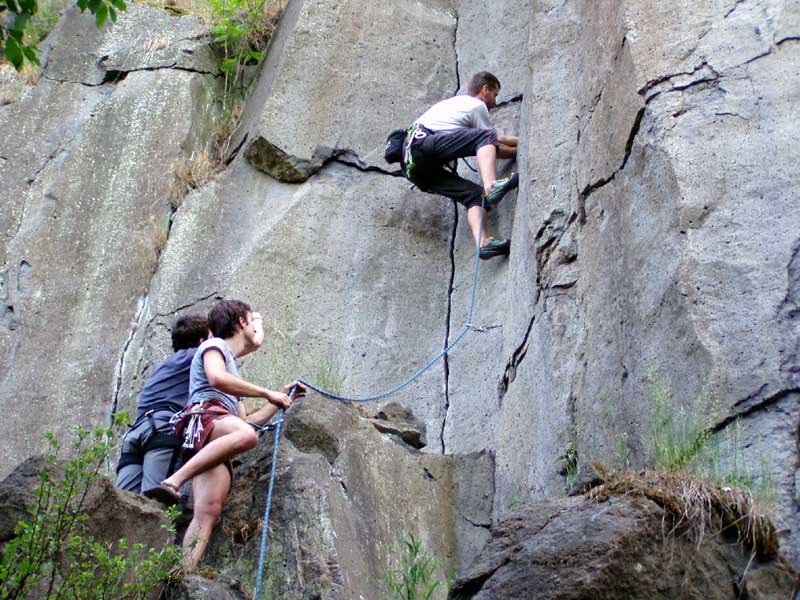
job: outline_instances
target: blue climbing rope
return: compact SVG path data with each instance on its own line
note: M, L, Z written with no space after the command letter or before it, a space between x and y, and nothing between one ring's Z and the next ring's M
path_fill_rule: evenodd
M420 377L446 355L462 340L470 329L481 330L472 323L474 313L479 267L479 247L476 251L470 304L466 323L458 335L440 352L431 360L401 383L379 394L363 397L351 397L343 396L324 390L301 378L297 381L321 395L338 401L361 403L383 399L396 393L408 386ZM255 594L254 599L259 600L262 588L263 569L268 543L269 516L271 508L277 462L279 442L284 411L281 407L278 412L275 422L263 428L264 430L274 427L275 432L274 439L271 474L268 489L261 538ZM480 222L478 239L480 240L483 232L483 217ZM289 395L293 398L296 390L293 386ZM482 201L481 208L485 210L485 197Z
M481 327L476 327L472 322L475 303L480 259L479 254L479 249L476 249L472 289L467 321L458 335L440 352L431 360L401 383L383 392L374 395L363 397L351 397L339 395L316 386L303 378L299 378L298 381L314 392L331 399L346 402L363 403L380 400L396 393L407 387L431 368L454 348L464 337L468 331L472 329L480 331ZM478 240L482 235L484 218L480 222ZM485 197L482 201L481 208L485 209Z
M259 558L256 585L255 600L259 600L262 587L264 560L266 555L268 540L269 518L270 513L276 472L279 442L283 420L284 408L279 408L275 423L271 473L269 482L261 535ZM289 398L294 398L297 387L293 386L289 393Z

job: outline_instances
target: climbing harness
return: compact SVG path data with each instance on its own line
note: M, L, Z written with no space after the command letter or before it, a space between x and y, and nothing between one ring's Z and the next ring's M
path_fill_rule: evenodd
M352 397L342 396L320 388L301 378L296 381L317 393L328 398L345 402L363 403L383 399L396 393L408 386L425 373L458 344L470 330L485 332L486 328L475 326L472 322L474 310L480 261L478 249L476 247L475 262L471 295L467 321L461 331L450 344L449 344L431 360L401 383L381 393L364 397ZM262 586L263 567L267 549L269 520L278 454L278 447L284 411L281 407L274 422L264 427L275 428L271 473L262 527L262 531L255 594L254 599L259 600ZM481 219L478 236L481 240L484 219ZM296 390L293 386L289 396L293 398ZM480 207L485 208L485 197Z

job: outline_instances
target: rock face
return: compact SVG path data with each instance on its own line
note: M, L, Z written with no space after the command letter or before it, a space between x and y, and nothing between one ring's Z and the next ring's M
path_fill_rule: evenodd
M53 431L64 437L78 424L89 425L105 421L116 400L120 356L131 335L130 322L139 310L169 232L171 213L169 194L176 160L193 150L205 133L203 123L210 107L214 82L204 69L214 69L204 32L197 19L170 19L159 11L133 6L121 23L99 31L75 9L69 11L54 34L41 81L19 101L0 108L0 177L5 192L0 220L0 293L2 317L0 324L0 404L15 416L0 425L3 476L40 446L44 432Z
M797 487L800 374L800 215L797 195L800 8L789 0L654 3L644 0L391 2L290 0L267 54L226 171L173 210L168 198L175 163L202 145L212 121L216 66L200 21L133 5L117 25L96 32L91 22L70 11L54 33L43 77L19 101L0 107L0 179L5 193L0 219L0 407L13 416L0 425L3 475L36 451L42 433L105 421L112 410L132 410L147 373L168 353L169 326L177 315L205 311L216 298L242 298L266 315L267 344L241 362L244 376L274 388L298 376L350 396L370 396L399 384L472 325L453 353L395 396L368 406L372 418L394 401L425 425L422 452L411 451L397 440L424 430L380 417L374 424L337 404L312 398L287 418L287 448L281 459L271 586L292 598L301 585L323 597L357 597L364 589L372 593L403 527L415 530L449 569L463 568L512 506L565 493L569 465L595 459L640 465L648 461L652 381L668 386L676 411L697 401L726 448L721 465L732 472L739 464L776 489L776 518L790 557L800 554ZM519 169L522 185L489 215L490 233L513 239L511 257L481 263L472 315L474 247L459 206L416 190L390 173L380 154L388 131L406 124L433 102L464 88L469 75L482 68L496 72L504 86L492 118L502 133L521 137L518 161L500 163L500 174ZM249 589L267 452L263 447L247 458L209 559Z
M491 540L472 565L456 581L448 597L452 600L526 599L556 600L599 598L716 600L742 598L776 599L791 597L795 587L795 576L775 560L749 563L750 555L735 541L707 533L700 544L685 532L664 533L664 511L651 500L632 497L613 497L602 504L584 497L543 500L512 512L493 529Z
M392 552L399 548L403 531L419 532L428 554L439 562L436 578L444 580L473 558L487 540L492 510L493 461L487 453L450 457L422 454L378 430L352 406L307 398L290 411L280 449L274 502L270 522L269 549L265 572L265 595L272 598L376 598L381 596L380 577L386 573ZM259 512L264 510L272 448L269 440L244 457L236 472L236 483L211 542L211 563L242 578L243 587L253 593L260 538Z
M387 130L408 125L419 109L454 91L453 42L456 21L445 0L421 3L415 0L401 0L390 4L365 2L361 0L297 0L290 3L270 52L270 57L249 107L252 112L245 129L249 131L245 155L253 165L281 181L301 182L320 169L325 160L341 156L362 166L383 167L383 147Z
M654 373L671 388L673 403L686 407L699 398L725 438L736 417L757 443L738 449L759 474L759 460L779 487L778 518L797 552L796 487L798 409L796 304L798 227L796 162L798 125L789 108L800 96L797 78L788 76L799 67L797 3L776 1L767 3L711 2L698 9L684 2L656 8L650 2L621 2L534 2L527 62L535 66L525 97L523 177L514 222L514 245L509 263L503 342L507 365L499 380L503 404L498 421L496 510L502 515L517 497L539 498L558 493L562 458L572 446L580 458L614 460L621 440L635 465L645 461L649 441L650 379Z

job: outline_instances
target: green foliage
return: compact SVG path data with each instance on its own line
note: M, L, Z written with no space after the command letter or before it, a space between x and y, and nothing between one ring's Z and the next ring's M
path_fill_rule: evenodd
M28 508L32 517L20 521L15 528L15 537L4 545L0 567L0 597L10 599L33 597L51 599L83 600L92 598L115 599L141 598L161 580L166 579L179 563L182 553L180 547L169 544L160 550L140 544L128 544L124 538L113 544L96 541L86 528L89 517L84 508L86 499L113 447L112 429L98 428L93 431L80 428L72 448L72 459L67 461L62 475L58 475L58 456L61 445L52 433L47 435L49 450L39 483L34 491L35 505ZM166 528L174 535L175 512L169 512ZM128 415L119 415L114 424L120 424Z
M580 427L576 421L567 428L561 431L559 437L561 443L566 445L566 449L560 457L561 465L559 473L565 478L565 486L568 491L575 482L580 462L580 458L578 448L578 441L580 433Z
M762 458L758 472L749 467L745 460L741 441L742 427L739 418L723 432L714 433L713 428L720 418L718 408L701 395L691 404L674 406L671 388L657 376L651 375L651 397L653 401L654 411L649 423L651 436L650 465L658 469L688 473L721 486L733 487L746 491L767 506L773 504L776 492L774 478L768 462Z
M579 457L576 442L574 440L568 447L565 454L563 472L567 488L571 488L576 479L579 461Z
M438 563L425 553L421 541L412 532L403 531L401 549L392 551L394 558L387 567L387 573L380 579L390 594L389 600L430 600L440 582L433 577L438 567Z
M258 64L263 59L263 51L274 27L278 12L268 10L268 6L275 3L270 0L209 0L213 25L210 30L215 44L219 46L223 54L220 67L225 77L225 97L222 111L229 110L228 100L236 96L240 99L244 98L247 92L244 88L244 69L246 65Z
M306 358L303 362L305 366L303 371L308 374L307 379L315 385L320 388L338 395L343 393L345 384L347 380L347 376L342 370L336 360L328 356L312 356Z
M2 54L17 70L21 70L26 61L32 64L40 64L37 55L38 49L37 42L42 32L37 28L33 28L34 41L29 40L31 36L29 32L32 20L39 10L38 0L0 0L0 18L7 13L13 15L13 24L7 29L0 24L0 50ZM98 28L102 27L110 17L113 22L117 20L117 11L125 11L127 6L124 0L77 0L76 3L82 12L88 10L95 18L95 23Z
M651 392L654 410L649 425L651 436L651 461L656 468L669 471L679 471L691 467L696 461L702 450L707 447L711 434L710 428L713 423L715 415L713 410L705 414L701 397L689 406L673 406L671 389L659 377L651 376Z

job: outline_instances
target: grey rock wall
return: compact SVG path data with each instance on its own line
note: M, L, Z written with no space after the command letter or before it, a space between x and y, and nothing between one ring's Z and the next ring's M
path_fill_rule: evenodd
M366 3L359 0L306 2L298 0L290 4L271 52L270 60L250 103L251 113L245 128L249 136L245 153L252 165L282 181L303 182L333 156L342 156L361 166L385 168L382 156L386 133L392 129L407 126L420 108L454 91L453 42L455 20L445 0L426 2L407 0L389 3Z
M176 160L193 149L202 132L202 115L209 112L214 81L204 70L213 65L204 32L197 19L172 19L158 11L132 6L123 24L98 31L76 9L69 11L52 37L41 81L17 102L0 108L0 175L4 192L0 243L2 318L0 329L0 404L14 416L0 424L2 460L0 474L7 474L17 463L37 450L46 431L66 436L77 423L90 426L105 421L115 401L119 355L130 337L130 323L140 306L168 234L171 214L169 195ZM104 83L112 68L114 78Z
M15 415L1 427L5 473L36 449L41 433L104 421L113 408L131 411L150 368L168 354L169 326L176 315L205 311L216 298L243 298L264 314L268 342L242 363L244 376L276 388L297 375L355 396L371 395L400 383L452 341L466 323L473 325L452 355L393 398L426 424L424 454L403 454L334 404L315 404L315 415L341 425L324 450L292 439L282 484L304 498L294 508L284 504L281 529L299 518L298 539L311 539L330 561L316 567L285 536L277 543L298 558L297 568L317 589L353 591L376 575L397 527L431 528L430 541L452 566L463 566L482 543L488 526L521 502L564 493L567 455L615 462L624 451L636 467L647 459L653 378L668 384L676 407L701 399L723 443L740 428L738 450L761 479L776 482L777 517L790 553L797 553L798 307L800 300L797 121L800 12L790 0L654 3L643 0L394 2L291 0L270 47L225 172L172 211L168 198L176 158L188 155L206 137L216 64L199 23L134 6L116 26L99 31L71 12L56 32L42 81L18 102L0 108L0 180L7 191L0 216L0 405ZM387 133L463 87L472 72L494 70L504 85L493 119L501 133L520 136L519 161L501 163L498 172L521 171L521 186L490 214L491 235L512 238L511 257L481 263L474 312L469 318L475 250L461 209L391 176L380 154ZM484 450L496 456L494 474L466 469L442 476L460 484L427 484L418 467L439 464L433 454L461 455ZM473 515L452 510L439 528L442 504L495 488L493 501ZM385 513L389 497L425 498L395 522ZM405 491L392 471L395 467L414 483ZM322 508L333 525L311 521ZM244 503L235 518L252 518ZM385 402L364 407L373 416ZM375 556L358 553L367 542Z
M508 288L507 367L500 389L507 383L499 429L496 511L501 514L518 498L559 494L564 455L573 447L580 457L616 460L622 442L637 465L647 458L652 374L669 385L675 405L689 406L699 397L716 420L720 439L741 414L746 431L761 441L741 447L759 479L758 453L781 489L777 508L780 524L795 532L797 441L795 290L798 204L795 145L790 141L798 126L789 107L798 100L797 77L797 6L791 2L676 4L662 6L631 1L579 3L535 2L528 51L533 70L526 96L523 134L527 148L517 209Z

